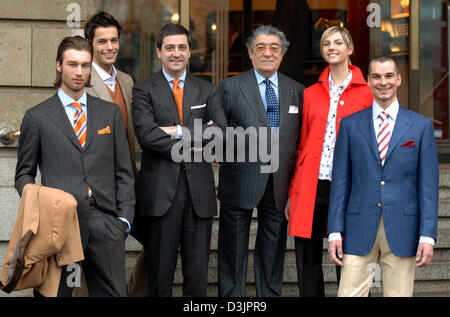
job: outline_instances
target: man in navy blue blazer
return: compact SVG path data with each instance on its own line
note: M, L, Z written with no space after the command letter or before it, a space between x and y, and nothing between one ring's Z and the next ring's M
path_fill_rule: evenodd
M384 296L413 296L415 268L429 265L433 256L433 249L437 234L439 170L437 153L432 122L423 116L399 105L395 92L402 82L396 61L389 57L383 56L370 61L368 81L375 96L373 106L342 119L335 151L332 180L328 223L329 245L328 252L333 262L342 267L338 296L367 296L373 283L375 272L381 267Z

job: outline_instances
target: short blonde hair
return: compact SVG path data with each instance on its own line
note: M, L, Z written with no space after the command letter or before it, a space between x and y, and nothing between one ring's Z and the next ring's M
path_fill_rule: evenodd
M325 40L331 35L337 32L340 32L342 36L345 43L346 43L347 47L353 49L353 53L354 51L354 46L352 37L349 31L344 27L339 26L335 25L328 28L323 32L320 43L320 52L321 56L323 53L323 45Z

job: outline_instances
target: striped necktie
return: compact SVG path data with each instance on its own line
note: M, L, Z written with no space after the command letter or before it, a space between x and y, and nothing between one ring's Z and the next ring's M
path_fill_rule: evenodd
M390 140L390 132L388 120L388 116L384 111L378 116L380 117L382 121L380 125L379 126L377 138L378 147L382 166L384 166L386 155L387 153Z
M74 131L81 146L84 149L86 141L87 127L87 123L86 116L80 104L76 102L73 102L72 105L76 110L76 112L74 118ZM91 189L88 185L88 194L89 198L93 198L93 194Z
M75 116L74 119L74 131L80 144L82 148L84 148L86 140L87 123L85 114L83 110L82 109L80 104L76 102L73 102L72 105L76 110Z

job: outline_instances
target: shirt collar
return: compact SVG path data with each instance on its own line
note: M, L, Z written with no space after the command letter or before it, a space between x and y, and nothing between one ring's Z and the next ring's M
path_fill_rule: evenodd
M58 90L58 96L60 99L64 107L71 105L73 102L77 102L81 104L82 105L87 106L87 96L86 91L85 89L79 100L75 100L71 97L66 94L60 87Z
M346 88L352 79L353 75L351 70L349 68L349 73L348 75L344 81L339 87L344 86ZM329 79L328 77L330 87L335 87L337 86L334 82L331 75L331 70L329 73Z
M375 120L380 114L380 113L384 111L385 113L395 121L399 110L399 104L398 99L394 99L396 100L384 110L374 99L373 104L373 119Z
M272 85L276 87L278 87L278 72L275 72L269 79ZM255 68L254 70L258 85L259 85L266 80L266 77L262 76L259 72L257 72Z
M113 66L111 75L108 73L106 71L93 61L92 60L92 65L99 75L102 80L105 81L109 79L115 80L115 79L117 75L117 71L113 64Z
M163 69L162 70L164 75L166 79L169 83L173 81L173 80L177 78L175 78L170 75ZM186 73L186 69L183 74L183 75L178 78L179 79L183 82L185 82L187 71Z

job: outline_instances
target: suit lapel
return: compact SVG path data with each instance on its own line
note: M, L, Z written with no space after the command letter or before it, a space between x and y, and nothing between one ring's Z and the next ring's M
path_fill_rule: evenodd
M372 112L372 107L369 107L364 111L360 113L360 117L359 124L360 130L365 139L368 143L371 150L377 159L379 159L379 153L377 144L377 140L375 134Z
M73 128L65 111L64 107L61 102L57 94L55 94L48 102L49 112L48 110L48 115L55 124L69 139L81 152L82 150L80 144L76 136Z
M175 125L181 125L178 113L172 90L171 91L170 86L163 74L162 70L156 74L152 83L157 87L157 91L159 94L158 99L164 101L162 103L169 113L171 118L172 118ZM185 95L183 98L186 99ZM184 105L184 99L183 102Z
M293 89L290 88L287 82L285 77L282 74L278 73L278 87L280 118L280 120L279 125L281 129L285 126L286 119L289 112L289 108L292 97L294 93Z
M104 82L101 78L99 74L97 72L94 67L92 67L91 76L91 82L92 88L95 92L97 94L98 98L106 101L113 102L112 98Z
M126 89L129 87L125 87L125 81L123 75L124 75L121 71L117 70L117 74L116 79L119 83L123 97L125 101L127 107L127 111L130 112L130 104L131 96L130 96L126 93L130 90Z
M386 156L386 160L388 159L390 155L396 148L400 141L403 136L412 125L411 116L402 106L399 106L399 109L398 114L396 119L393 133L389 143L388 151Z
M96 99L88 95L87 98L87 134L86 139L85 150L88 148L96 134L99 129L106 128L104 127L99 127L99 122L102 117L102 107L98 103Z
M188 73L187 73L183 91L183 122L189 122L192 113L191 108L191 106L195 105L196 101L196 94L201 91L197 84L192 80L192 76Z
M261 98L260 92L255 75L253 69L251 69L243 74L243 76L241 79L241 83L240 88L248 103L253 110L256 114L260 121L266 125L266 126L270 126L265 109L263 102Z

